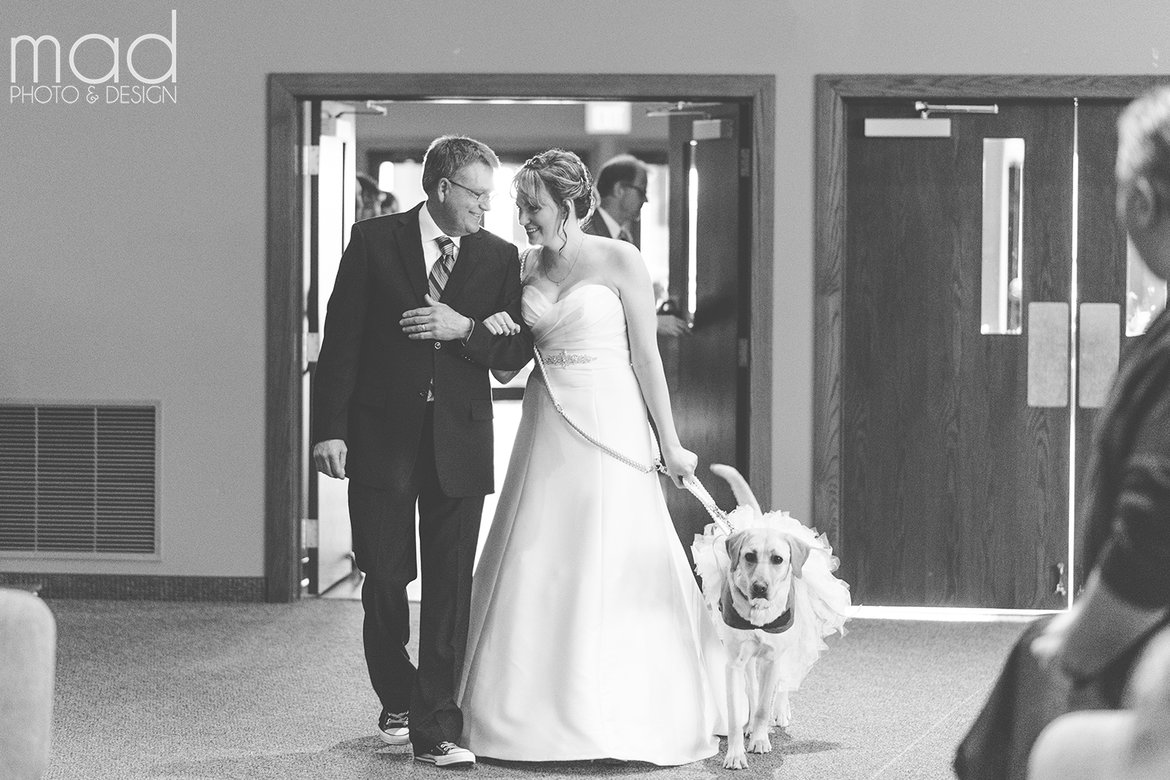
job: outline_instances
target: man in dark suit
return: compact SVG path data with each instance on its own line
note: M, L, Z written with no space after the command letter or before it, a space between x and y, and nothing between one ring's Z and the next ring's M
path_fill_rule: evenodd
M350 480L348 493L355 559L363 573L364 645L371 682L382 704L378 734L387 744L413 744L415 759L444 766L475 763L474 754L456 744L462 730L462 714L453 698L461 671L468 624L471 577L484 496L494 490L491 392L487 368L519 369L532 355L532 335L524 326L516 336L492 336L480 321L502 310L520 324L521 281L517 248L480 227L484 211L489 210L496 156L486 145L467 137L445 136L432 142L424 157L422 183L428 199L409 211L354 223L329 303L315 380L313 450L315 468L331 477ZM415 577L415 512L417 505L423 589L417 670L405 649L410 634L406 587Z
M583 226L584 231L591 234L635 243L631 230L631 225L639 220L642 207L647 201L648 167L644 162L629 154L621 154L605 162L597 173L596 180L599 202L592 216ZM657 319L657 333L661 336L677 336L689 333L686 321L671 313L660 310Z
M623 154L609 159L599 170L595 181L599 197L598 208L583 227L586 233L634 242L630 227L639 218L642 207L647 200L648 169L644 162L629 154Z

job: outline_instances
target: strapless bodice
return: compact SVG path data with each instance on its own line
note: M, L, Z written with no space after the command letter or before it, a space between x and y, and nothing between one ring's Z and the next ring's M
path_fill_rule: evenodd
M534 285L526 285L522 297L522 316L530 327L547 366L569 368L629 365L630 357L624 310L616 292L602 283L585 282L562 293L559 299L553 300Z

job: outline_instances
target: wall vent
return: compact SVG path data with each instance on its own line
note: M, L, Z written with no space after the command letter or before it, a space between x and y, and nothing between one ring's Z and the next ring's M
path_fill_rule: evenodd
M0 404L0 553L151 554L157 553L158 406Z

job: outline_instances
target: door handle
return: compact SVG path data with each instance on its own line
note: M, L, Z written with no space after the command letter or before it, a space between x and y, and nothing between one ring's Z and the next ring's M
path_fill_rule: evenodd
M1027 334L1028 338L1027 404L1034 407L1067 407L1069 400L1069 304L1061 302L1030 302L1028 306Z
M1118 303L1082 303L1079 308L1078 353L1078 405L1082 408L1101 408L1106 402L1119 361L1120 345L1121 309Z

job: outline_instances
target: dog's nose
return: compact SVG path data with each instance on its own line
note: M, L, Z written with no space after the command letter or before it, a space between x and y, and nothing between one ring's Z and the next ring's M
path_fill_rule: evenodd
M762 583L753 583L751 587L751 596L753 599L758 598L766 598L768 594L768 589L766 585Z

